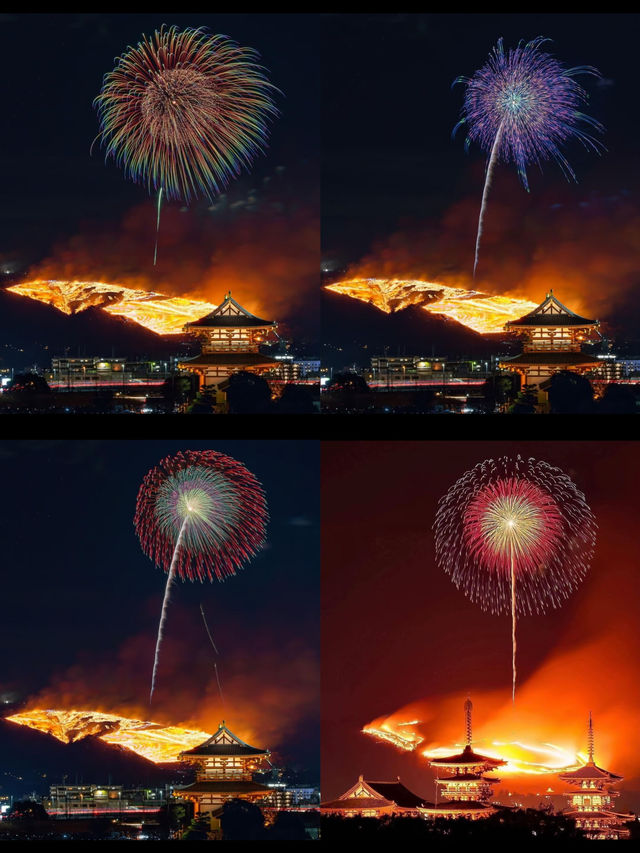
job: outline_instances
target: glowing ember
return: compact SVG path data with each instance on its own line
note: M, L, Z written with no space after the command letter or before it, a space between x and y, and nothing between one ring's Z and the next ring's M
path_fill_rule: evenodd
M211 737L207 732L174 726L164 726L152 722L126 718L116 715L93 711L38 709L6 717L10 721L51 735L64 743L72 743L89 736L95 736L106 742L129 750L154 763L177 762L179 752L195 747Z
M388 742L397 747L409 751L414 751L424 739L423 737L414 733L400 733L393 731L389 725L385 723L381 727L367 726L362 729L363 733L371 735L377 739ZM413 725L419 721L408 723L397 723L397 727Z
M518 319L536 307L536 303L521 298L506 296L493 296L479 292L419 280L356 278L326 286L326 289L369 303L387 313L397 312L413 305L419 306L432 313L446 316L482 334L493 334L503 332L505 323L510 320Z
M99 307L111 314L127 318L160 335L181 334L185 323L197 320L214 310L215 304L179 297L170 297L162 294L100 282L47 280L37 279L7 288L11 292L48 304L69 315L77 313L91 307Z

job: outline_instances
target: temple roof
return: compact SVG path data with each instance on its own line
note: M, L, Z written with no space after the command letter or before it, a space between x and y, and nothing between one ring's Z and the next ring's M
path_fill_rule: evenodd
M198 320L186 323L184 329L199 328L216 328L273 327L277 326L277 322L262 319L252 314L231 297L231 292L229 291L222 302L212 312Z
M622 780L623 777L598 767L594 762L590 761L576 770L566 772L559 774L559 778L564 781L600 780L605 779L611 781Z
M222 720L217 732L206 741L193 749L181 752L178 757L239 756L264 756L269 755L269 751L248 745L230 731Z
M350 810L359 809L377 809L395 806L402 808L414 809L425 805L423 800L408 789L398 780L394 782L385 782L365 781L361 775L358 782L336 800L320 804L321 808Z
M569 326L593 326L598 325L598 321L585 318L576 314L559 302L551 290L543 302L529 313L516 320L505 322L505 329L512 329L522 327Z
M506 761L485 756L475 753L468 743L462 753L457 754L440 758L430 759L429 762L431 765L444 766L477 766L484 765L497 766L506 764Z

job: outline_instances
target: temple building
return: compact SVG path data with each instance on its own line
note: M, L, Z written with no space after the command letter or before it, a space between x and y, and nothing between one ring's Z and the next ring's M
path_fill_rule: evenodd
M242 370L260 374L279 367L278 360L260 352L260 345L270 342L270 336L276 334L277 322L256 317L234 300L229 291L222 302L214 311L198 320L187 323L184 327L185 332L197 338L201 343L202 353L194 358L179 362L178 367L197 375L200 389L208 388L216 392L216 402L224 402L219 387L232 374Z
M196 781L189 785L174 790L174 796L194 802L195 815L207 813L212 820L216 817L225 801L234 798L248 799L253 801L269 799L272 793L270 788L253 780L253 775L264 761L268 761L269 751L248 745L230 731L223 720L216 733L202 744L192 749L179 753L179 760L195 765Z
M591 714L590 712L588 730L588 762L578 769L559 774L559 778L575 789L564 795L568 798L569 804L563 815L575 820L577 828L583 830L589 839L614 840L628 838L631 832L623 823L633 819L634 815L614 812L613 801L620 794L612 789L613 785L622 781L623 777L601 768L594 763L594 734Z
M420 797L414 794L401 783L399 776L395 782L384 782L366 781L361 774L357 783L350 788L337 799L329 802L321 803L320 808L323 814L337 814L343 817L372 817L379 818L389 815L417 817L422 816L422 808L426 805Z
M558 301L551 289L543 302L529 313L517 320L506 322L504 330L517 333L523 340L522 354L500 361L499 367L520 374L522 385L532 385L538 387L558 371L572 371L580 374L603 371L603 362L595 356L582 352L582 344L599 338L599 321L580 317Z
M465 817L473 819L487 817L496 811L489 801L493 794L493 785L501 780L484 774L507 762L477 753L472 749L472 703L468 698L465 703L466 743L463 752L444 757L431 759L428 764L436 770L436 804L424 810L424 814L430 817ZM440 777L440 771L444 771L445 775Z

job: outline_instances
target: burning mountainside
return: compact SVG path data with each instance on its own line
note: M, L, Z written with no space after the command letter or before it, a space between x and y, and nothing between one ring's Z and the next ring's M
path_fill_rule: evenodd
M185 323L199 319L212 311L216 306L210 303L179 297L170 297L162 294L100 282L51 280L37 279L7 288L11 292L48 304L69 315L77 313L92 307L99 307L111 314L124 317L137 323L160 335L181 334Z
M580 753L575 754L568 750L550 743L536 744L528 744L517 741L507 742L496 740L474 744L480 754L502 759L507 762L500 770L500 774L505 777L511 777L523 775L552 775L584 764L588 757ZM363 732L379 740L390 743L400 749L414 752L426 738L415 731L396 731L401 727L410 727L414 729L420 721L409 723L395 723L386 719L384 722L364 727ZM438 746L430 746L420 752L427 760L446 756L463 749L464 744L457 743L446 747Z
M129 750L154 763L176 762L180 752L198 745L211 736L206 732L174 726L164 726L151 722L132 719L95 711L74 711L37 709L7 717L7 720L51 735L64 743L72 743L89 736L95 736L106 742Z
M506 321L517 319L535 308L537 304L525 299L506 296L492 296L479 292L419 280L362 278L356 278L326 286L326 289L369 303L386 313L398 312L412 305L417 305L432 313L447 316L483 335L503 332Z

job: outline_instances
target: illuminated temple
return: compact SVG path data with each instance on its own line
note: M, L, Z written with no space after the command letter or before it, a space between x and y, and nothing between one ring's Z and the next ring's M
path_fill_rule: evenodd
M519 373L523 385L539 386L558 371L572 371L580 374L598 370L603 366L601 360L582 351L583 343L597 339L599 322L579 316L558 301L551 290L542 303L533 310L519 319L506 322L504 329L516 333L523 339L523 350L521 354L501 361L499 367Z
M484 774L507 763L503 760L484 756L473 751L472 746L472 703L468 698L465 703L466 743L462 753L429 760L429 765L436 770L436 782L437 800L443 799L432 807L425 809L425 814L431 817L466 817L472 819L487 817L494 813L495 809L489 802L493 794L493 785L501 780ZM446 773L440 778L440 770Z
M185 787L174 790L174 796L193 802L196 815L204 814L214 819L226 800L237 798L253 800L261 800L269 797L271 790L266 786L253 781L253 774L259 769L263 761L268 761L269 751L251 746L243 741L228 729L223 721L215 734L195 748L181 752L179 756L179 760L195 765L196 775L195 782Z
M560 774L559 778L570 785L574 790L564 795L569 799L569 807L564 811L565 816L575 820L577 828L585 832L588 838L603 840L614 840L629 837L629 830L623 825L624 821L633 819L633 815L614 812L613 801L620 794L612 789L613 785L622 781L623 777L601 768L594 763L594 736L592 718L590 712L588 730L588 762L580 768Z
M179 363L179 367L197 375L200 388L207 387L219 390L219 386L232 374L242 370L260 374L278 367L278 360L260 352L260 345L269 342L270 336L276 334L277 322L256 317L234 300L229 291L220 305L207 315L184 326L184 331L201 341L202 350L200 355Z
M416 817L421 816L424 804L421 798L414 794L401 783L399 776L395 782L384 782L366 781L361 774L357 783L350 788L337 799L329 802L321 803L320 810L325 814L335 814L344 817L370 817L379 818L392 815Z

